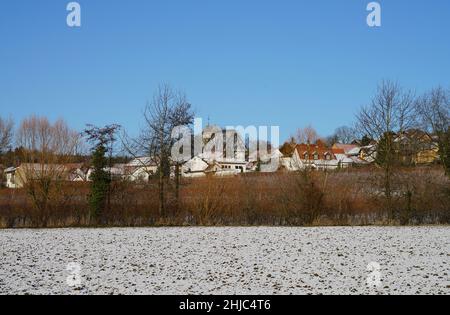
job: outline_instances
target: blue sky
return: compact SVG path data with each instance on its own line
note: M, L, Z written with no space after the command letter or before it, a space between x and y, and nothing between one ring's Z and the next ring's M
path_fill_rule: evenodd
M133 135L142 125L141 113L159 82L167 82L185 91L199 116L219 125L280 125L283 140L300 127L311 124L323 135L331 134L335 128L352 122L358 108L369 101L381 79L392 79L420 93L436 85L450 86L450 0L380 0L382 8L382 28L370 29L366 23L368 0L316 0L312 1L288 0L79 0L82 10L82 27L74 30L66 25L66 6L69 1L55 0L3 0L0 5L0 116L12 115L17 121L33 113L56 119L63 116L73 128L81 129L87 123L99 124L120 123Z

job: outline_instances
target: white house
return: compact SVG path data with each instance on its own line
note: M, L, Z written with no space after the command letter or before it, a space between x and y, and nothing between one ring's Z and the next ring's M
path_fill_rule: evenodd
M124 168L124 175L127 180L134 181L148 181L152 175L156 174L158 167L157 163L155 158L145 157L138 157L123 166Z
M9 167L4 170L4 172L6 176L6 184L5 184L7 188L11 188L12 189L17 188L16 177L16 167Z
M279 149L273 149L269 152L265 151L256 151L249 154L249 158L248 169L252 171L256 171L259 167L259 172L274 172L278 170L283 167L289 166L290 158L285 158Z
M194 178L197 177L202 177L206 175L205 171L206 171L209 165L208 163L199 156L196 156L182 165L181 170L182 177Z
M292 145L293 151L290 159L285 159L284 164L287 170L293 171L308 168L323 170L330 170L347 167L353 164L353 160L347 157L343 149L329 148L320 140L314 144L306 144Z
M17 167L11 167L7 168L4 172L6 176L6 188L23 188L27 182L46 177L54 179L52 180L65 181L70 181L71 164L63 165L65 164L49 164L27 163L23 163Z
M216 126L208 126L203 130L202 137L203 146L202 147L202 153L185 163L183 174L186 176L193 176L198 177L213 173L220 176L239 174L247 171L247 162L245 158L245 154L246 150L244 142L241 136L236 130L230 129L222 129ZM200 175L201 171L205 174Z

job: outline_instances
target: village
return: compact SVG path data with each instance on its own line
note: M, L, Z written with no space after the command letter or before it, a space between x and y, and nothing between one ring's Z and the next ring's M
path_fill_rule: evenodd
M333 171L342 169L367 167L376 163L378 143L374 140L365 141L355 140L350 143L337 143L330 144L324 139L316 139L311 143L297 143L293 138L278 148L269 148L251 151L241 135L236 130L222 129L216 126L207 126L202 133L202 140L204 144L212 143L215 145L204 145L201 153L192 157L183 163L179 169L179 175L184 178L239 176L244 173L269 172L297 172L306 169L320 171ZM45 163L23 163L16 166L10 166L3 169L5 181L4 186L11 189L23 188L30 179L39 177L39 173L58 174L58 180L70 182L90 182L93 169L88 163L47 164ZM439 147L433 136L419 130L415 129L394 135L394 141L398 146L398 154L405 165L431 165L439 162ZM127 163L116 163L105 169L114 180L121 180L136 183L145 183L157 174L159 165L157 157L145 156L130 158ZM223 139L217 142L218 136L210 130L222 130ZM172 165L170 169L170 176L174 177L177 169ZM215 150L218 145L223 145L223 150ZM233 148L232 152L226 148Z
M302 295L450 295L450 57L450 1L401 0L281 1L238 0L210 1L102 1L72 0L48 1L4 0L0 7L0 295L146 295L145 309L197 313L261 311L265 313L304 309Z

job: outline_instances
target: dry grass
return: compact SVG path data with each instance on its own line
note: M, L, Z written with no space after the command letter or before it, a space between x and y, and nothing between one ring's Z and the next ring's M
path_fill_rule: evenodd
M166 200L168 212L164 218L158 216L158 194L156 182L141 186L123 182L115 182L112 189L111 204L101 221L106 226L120 226L213 225L273 225L290 226L400 224L448 224L450 220L450 180L437 168L416 168L398 170L394 180L396 190L394 201L396 212L395 221L388 220L384 208L384 200L381 182L382 175L377 169L345 170L325 173L319 172L284 173L262 174L257 173L227 178L207 178L183 180L178 203L175 199L174 189L170 185ZM88 203L89 186L85 184L70 184L61 188L58 202L49 205L45 212L36 209L30 201L25 190L0 190L0 227L5 228L17 227L90 227Z

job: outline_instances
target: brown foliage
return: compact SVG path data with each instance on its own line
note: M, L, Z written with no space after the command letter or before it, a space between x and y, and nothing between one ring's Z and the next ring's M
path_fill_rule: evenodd
M183 179L180 186L180 202L176 203L175 188L168 185L167 212L163 218L159 213L158 190L158 179L142 186L124 182L114 182L112 189L111 206L105 214L105 226L112 226L223 225L273 225L296 226L337 225L410 224L448 224L450 220L450 190L449 180L439 168L407 168L399 171L393 181L394 185L392 203L395 210L395 221L391 220L385 209L383 191L383 174L381 170L365 168L327 172L310 171L298 173L246 174L234 177L217 178ZM75 184L71 183L61 187L58 202L52 201L46 216L35 208L25 190L0 190L0 227L89 227L88 185L84 183Z

